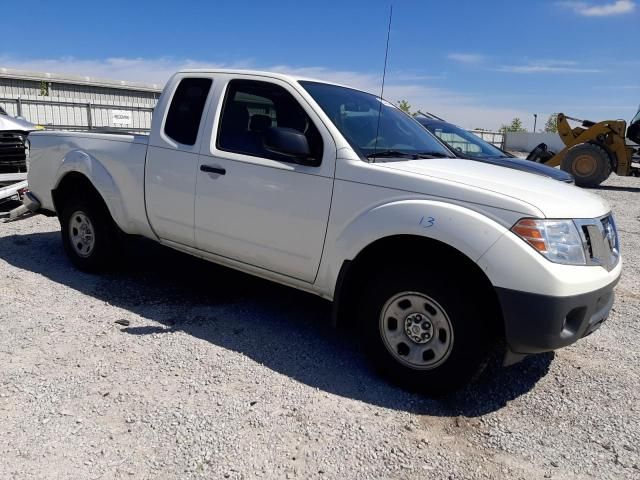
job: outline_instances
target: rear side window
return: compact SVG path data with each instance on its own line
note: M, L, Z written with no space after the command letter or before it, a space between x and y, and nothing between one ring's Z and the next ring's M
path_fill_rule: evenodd
M196 141L200 123L206 100L213 81L207 78L185 78L179 84L173 97L167 116L164 129L166 135L178 142L185 145L194 145Z

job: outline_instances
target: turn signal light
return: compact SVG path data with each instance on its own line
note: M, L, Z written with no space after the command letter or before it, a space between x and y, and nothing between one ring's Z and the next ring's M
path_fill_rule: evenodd
M533 248L542 253L547 252L547 246L542 233L540 225L538 225L536 221L532 219L522 219L511 230L518 235L533 247Z

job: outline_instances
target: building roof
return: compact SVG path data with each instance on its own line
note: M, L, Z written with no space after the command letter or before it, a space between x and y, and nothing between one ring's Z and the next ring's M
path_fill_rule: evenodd
M78 85L82 85L121 89L150 92L161 92L163 85L157 84L103 79L87 76L80 76L42 72L29 71L0 67L0 78L4 78L16 80L42 81Z

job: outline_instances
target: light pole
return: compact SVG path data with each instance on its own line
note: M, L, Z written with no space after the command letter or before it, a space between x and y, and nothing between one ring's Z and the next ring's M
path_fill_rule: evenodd
M533 130L534 134L536 132L537 118L537 114L533 114L534 118L534 126Z

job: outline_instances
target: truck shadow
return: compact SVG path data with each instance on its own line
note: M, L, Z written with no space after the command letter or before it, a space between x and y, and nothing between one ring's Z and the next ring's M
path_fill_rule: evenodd
M259 279L182 254L147 241L135 240L128 245L125 265L116 271L98 276L85 274L74 269L63 254L59 231L0 237L0 258L18 268L37 273L51 280L136 314L149 322L140 326L137 319L121 331L130 335L145 335L181 331L224 348L238 352L271 369L303 383L330 393L388 408L426 415L475 417L500 409L508 402L531 390L548 371L554 354L534 356L517 365L507 368L493 368L475 383L449 397L436 400L406 392L380 379L369 367L354 338L330 326L330 304L315 296Z

